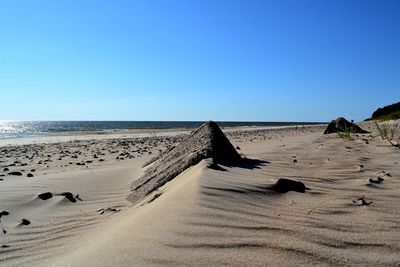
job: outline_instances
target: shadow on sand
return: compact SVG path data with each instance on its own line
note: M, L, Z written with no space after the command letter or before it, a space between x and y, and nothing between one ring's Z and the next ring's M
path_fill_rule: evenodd
M262 166L265 166L271 162L268 161L255 159L243 158L242 159L229 162L230 163L217 163L213 160L208 166L208 167L214 170L223 171L227 171L226 167L227 168L234 168L232 167L247 169L251 170L256 169L261 169Z

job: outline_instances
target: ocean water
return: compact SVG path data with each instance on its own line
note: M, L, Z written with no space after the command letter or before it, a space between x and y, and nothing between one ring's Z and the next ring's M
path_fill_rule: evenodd
M193 129L205 122L198 121L0 121L0 138L21 137L35 136L44 134L53 133L89 131L119 131L137 129ZM220 127L242 127L265 126L283 126L320 124L316 122L228 122L220 121L222 122L217 122Z

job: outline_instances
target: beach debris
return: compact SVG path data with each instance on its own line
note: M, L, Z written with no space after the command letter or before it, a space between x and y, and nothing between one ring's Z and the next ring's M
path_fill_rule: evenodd
M309 216L317 209L321 207L325 201L325 199L322 200L306 212L306 215Z
M39 198L43 200L47 200L52 198L53 196L54 195L50 192L45 192L47 193L42 193L38 195Z
M344 118L342 117L337 118L339 119L333 120L331 121L324 132L324 134L328 134L342 132L358 133L362 134L369 133L369 132L364 130L352 122L350 122Z
M110 208L102 208L96 211L100 213L100 215L102 215L106 212L111 212L116 213L121 211L121 209L112 208L108 207Z
M22 176L22 172L18 171L12 171L14 172L9 172L8 175L17 176Z
M3 224L2 223L1 217L2 218L4 216L8 216L9 214L9 212L7 211L1 211L0 214L0 225L2 229L3 234L6 234L7 232Z
M21 220L19 225L23 225L26 226L32 223L28 220L29 219L24 218L22 219Z
M126 198L133 203L137 203L149 194L173 179L185 170L190 167L197 164L202 160L208 158L212 158L215 163L230 164L241 159L241 157L225 135L214 121L209 121L193 131L178 144L150 160L147 165L153 163L145 172L142 177L134 181L131 185L131 194Z
M389 173L384 172L386 171L382 171L380 172L379 172L377 177L375 178L370 178L369 181L370 183L375 184L379 184L383 183L385 179L382 177L388 176L386 177L391 177L391 174Z
M305 193L306 190L311 190L305 186L302 182L292 180L284 178L280 178L272 187L272 190L278 193L286 193L292 191L301 193Z
M364 196L361 197L356 200L353 200L354 205L355 204L359 204L363 206L368 206L372 204L373 203L372 201L368 201L366 197Z

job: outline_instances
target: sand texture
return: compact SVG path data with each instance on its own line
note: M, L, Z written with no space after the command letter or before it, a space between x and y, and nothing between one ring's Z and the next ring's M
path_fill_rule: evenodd
M195 165L204 159L209 158L213 160L213 164L221 163L230 164L241 159L238 153L215 122L208 122L203 125L194 131L175 146L168 148L165 152L161 153L145 165L152 165L146 169L144 176L134 181L131 186L133 192L128 196L128 200L135 204L152 193L184 171L188 168Z
M50 144L1 147L0 194L0 210L11 213L0 218L7 233L0 235L0 265L9 266L218 266L399 266L400 260L400 149L391 147L379 137L371 124L362 124L362 128L372 133L355 135L351 139L339 138L337 134L323 135L326 126L238 131L228 132L226 136L244 160L231 164L200 158L200 162L182 170L175 176L157 187L156 197L144 198L138 206L125 199L131 193L131 183L148 175L149 171L161 174L176 162L186 162L185 149L176 154L167 154L189 140L188 135L116 140L88 140ZM69 192L82 199L73 203L60 193ZM302 183L304 190L296 190L302 186L296 183L289 191L284 179ZM50 192L55 195L46 201L38 198L38 193ZM30 221L29 225L21 224L23 217ZM141 168L161 152L146 168ZM8 175L20 171L22 176ZM35 177L26 177L30 171Z

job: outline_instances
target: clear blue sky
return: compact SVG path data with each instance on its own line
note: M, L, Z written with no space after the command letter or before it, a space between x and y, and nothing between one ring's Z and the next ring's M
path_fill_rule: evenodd
M209 120L288 121L326 121L341 115L357 120L364 119L377 107L400 101L400 1L334 0L253 1L219 0L178 1L172 0L113 1L87 0L12 1L0 0L0 119L21 120Z

